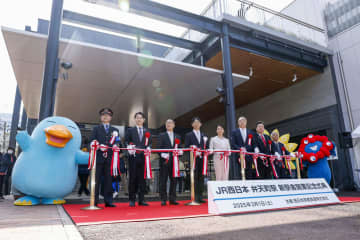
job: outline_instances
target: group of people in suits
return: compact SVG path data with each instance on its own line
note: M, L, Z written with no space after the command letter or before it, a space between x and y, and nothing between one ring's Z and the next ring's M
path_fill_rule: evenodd
M275 155L290 154L284 148L283 143L278 142L279 136L274 132L273 141L270 140L270 137L264 134L264 123L260 121L256 123L256 133L247 128L247 119L243 116L238 119L238 128L232 132L230 140L224 137L224 127L218 124L216 131L218 136L212 137L209 142L207 136L200 130L202 124L200 118L194 117L191 122L192 130L185 135L185 141L182 146L189 148L195 147L201 150L209 149L214 158L215 172L217 180L229 180L229 170L231 169L233 173L232 179L240 179L241 166L238 153L234 153L231 157L215 150L236 150L243 149L249 152L261 153L271 155ZM152 138L149 130L144 127L145 117L144 113L138 111L134 116L136 125L126 130L124 142L120 140L118 129L110 125L113 114L112 110L108 108L104 108L99 111L101 124L95 127L92 134L91 141L96 140L100 145L100 149L97 153L96 171L95 204L99 204L99 183L101 178L103 178L105 207L116 207L113 203L112 190L111 161L113 152L111 147L116 146L126 146L131 149L149 149L152 145ZM176 192L177 176L175 173L173 152L167 150L176 148L181 145L180 136L174 133L175 123L173 119L168 119L165 123L166 131L159 135L159 143L157 148L165 150L159 153L160 163L160 191L161 205L166 206L168 200L170 205L176 205L180 204L176 200ZM144 197L146 189L146 164L144 151L128 150L127 152L129 159L128 163L129 183L129 206L134 208L137 197L139 206L149 206ZM204 183L204 151L196 151L194 170L195 201L199 203L204 203L203 197ZM257 178L264 179L273 178L272 171L266 159L258 159L258 164L259 176L255 177L255 171L253 168L253 157L247 154L245 158L246 164L246 179L253 179ZM283 160L279 159L276 164L280 177L287 177L283 168ZM169 193L167 193L167 182L170 181ZM184 153L180 150L177 154L180 156Z
M265 128L264 124L261 120L256 123L256 128L255 132L247 128L247 119L242 115L238 120L238 128L231 133L231 148L235 150L244 149L248 152L260 153L268 155L273 155L280 156L284 154L289 156L289 153L281 142L279 142L279 135L277 132L273 132L271 137L265 134L264 135ZM269 159L265 158L266 159L258 157L257 162L259 174L257 178L253 163L253 157L250 155L245 155L245 171L246 179L270 179L275 177L269 163ZM241 179L240 170L241 170L241 166L239 153L236 153L234 158L232 160L233 179ZM279 178L287 178L286 169L284 169L285 163L283 158L277 158L274 164Z

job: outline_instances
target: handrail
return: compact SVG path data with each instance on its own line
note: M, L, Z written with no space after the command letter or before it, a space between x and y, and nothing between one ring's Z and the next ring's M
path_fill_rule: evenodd
M287 15L268 8L264 6L257 4L251 1L245 0L235 0L244 3L259 9L286 19L290 21L294 22L312 29L318 31L322 33L325 33L325 30L316 26L310 24L300 20Z

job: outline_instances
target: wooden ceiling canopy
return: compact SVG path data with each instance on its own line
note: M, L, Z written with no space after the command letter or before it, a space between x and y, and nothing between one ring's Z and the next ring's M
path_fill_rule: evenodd
M250 67L253 69L253 76L250 77L250 80L236 87L234 90L236 109L273 93L279 90L290 86L315 75L319 74L319 72L302 67L293 65L266 57L247 52L236 48L231 48L232 72L238 74L249 75ZM219 102L219 96L185 114L176 119L177 126L190 127L191 118L195 116L199 116L203 122L207 121L225 114L224 104ZM219 52L206 63L206 66L209 67L221 70L223 69L222 62L222 52ZM294 83L292 80L295 72L298 80Z

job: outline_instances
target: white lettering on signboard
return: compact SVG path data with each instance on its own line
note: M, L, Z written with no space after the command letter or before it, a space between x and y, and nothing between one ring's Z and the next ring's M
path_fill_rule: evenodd
M324 179L284 179L280 180L257 180L235 181L208 181L208 208L210 214L215 214L258 211L274 209L280 209L307 206L334 204L340 202L336 195Z

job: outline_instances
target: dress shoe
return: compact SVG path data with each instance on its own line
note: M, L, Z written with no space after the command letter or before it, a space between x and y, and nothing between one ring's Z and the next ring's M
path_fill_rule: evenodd
M170 205L179 205L179 203L175 201L170 201Z
M135 207L135 202L134 201L130 201L129 204L130 207Z
M161 206L166 206L166 201L161 201Z
M116 207L116 205L112 204L105 204L105 207Z
M137 204L140 206L149 206L149 204L144 201L140 202Z
M203 200L199 200L199 203L205 203L207 202Z

